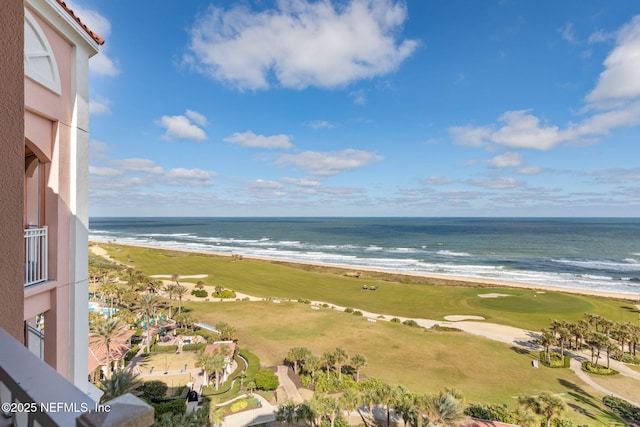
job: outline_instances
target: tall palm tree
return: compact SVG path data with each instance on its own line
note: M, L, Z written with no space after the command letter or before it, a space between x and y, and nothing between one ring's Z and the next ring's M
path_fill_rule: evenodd
M168 283L170 284L165 285L163 290L168 294L170 307L169 314L169 318L173 318L173 297L175 293L177 285L173 283Z
M312 379L312 387L316 386L315 385L316 372L321 369L322 365L321 359L315 356L311 355L311 356L307 358L304 364L304 370L310 374Z
M288 400L281 404L278 408L276 414L276 421L281 422L286 422L290 426L292 426L296 415L297 406L292 400L288 399Z
M215 427L219 427L222 426L225 417L224 412L224 408L218 407L211 405L210 410L209 416L209 420Z
M212 366L211 360L212 356L207 353L200 353L197 357L195 365L197 367L202 367L204 376L204 386L209 386L209 375L212 371L211 364Z
M101 399L101 403L108 401L126 393L130 393L137 389L142 383L142 381L138 379L136 374L134 374L130 371L121 371L113 373L111 378L103 380L100 385L100 388L104 393Z
M299 364L303 363L310 355L311 357L311 352L308 348L304 347L292 347L287 354L286 359L289 362L293 364L293 369L295 374L298 375L298 370Z
M160 298L155 294L150 293L146 293L141 295L139 299L139 310L143 315L146 321L145 326L147 338L147 346L149 350L151 345L150 326L151 319L155 314L155 310L160 304Z
M178 297L179 303L178 315L179 314L181 314L181 308L182 300L183 296L187 293L188 289L185 287L181 285L177 285L175 289L175 292Z
M543 329L539 339L539 343L543 346L544 350L545 357L550 364L550 346L554 344L556 340L553 332L548 329Z
M396 401L399 393L399 390L395 387L388 384L384 383L377 389L375 393L377 402L385 407L387 415L387 427L390 427L390 412Z
M570 329L566 327L562 326L561 327L557 329L558 338L557 340L560 345L561 352L561 356L564 357L564 349L565 345L569 340L570 342L571 334Z
M354 411L362 405L363 401L362 394L354 389L348 388L344 392L340 397L340 406L347 411L347 425L351 416L351 412Z
M359 382L360 376L360 370L365 367L367 366L367 359L364 355L360 354L356 354L351 357L350 364L352 368L356 371L356 382Z
M116 332L120 329L120 319L116 318L110 318L102 322L98 323L95 328L92 332L92 335L101 337L104 341L106 349L106 377L108 380L111 376L111 354L110 349L111 341Z
M343 348L337 347L333 354L333 361L339 378L341 378L342 368L349 359L348 352Z
M335 365L334 364L334 353L328 352L324 352L322 357L321 360L326 369L327 377L329 377L331 369L331 366Z
M210 367L213 372L215 372L216 382L216 389L218 391L220 383L220 379L224 370L227 365L227 363L223 354L216 352L214 352L210 362Z
M518 403L522 406L530 410L534 413L545 418L546 426L549 427L552 418L557 416L565 410L565 403L558 397L545 392L543 392L536 396L522 396L518 399Z

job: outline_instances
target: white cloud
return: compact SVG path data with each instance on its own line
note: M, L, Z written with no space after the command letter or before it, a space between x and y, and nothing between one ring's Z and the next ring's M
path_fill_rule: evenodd
M487 126L475 127L471 125L464 126L450 127L449 132L454 142L459 145L475 147L481 147L485 145L492 132L492 126Z
M477 179L468 181L469 184L482 187L489 189L508 189L518 187L524 185L523 182L511 177L502 177L498 178Z
M387 74L395 70L416 49L418 42L414 40L400 40L396 37L407 18L407 9L404 3L391 0L352 0L336 8L329 0L311 2L303 0L279 0L277 10L255 12L246 7L238 6L225 10L212 6L197 21L191 29L190 55L186 55L185 62L190 63L199 71L241 89L266 89L273 85L271 75L280 86L299 89L310 86L329 87L343 86L358 80Z
M192 122L194 122L201 125L206 124L206 119L203 115L187 109L185 115L167 116L162 116L161 119L157 120L156 124L166 129L166 131L162 137L164 140L183 139L198 141L206 139L206 135L203 129Z
M106 167L101 167L89 166L89 174L97 176L110 177L122 176L124 173L123 171L118 169Z
M606 104L612 101L629 99L640 96L640 81L638 77L640 68L640 14L618 31L616 37L616 46L604 61L605 70L600 75L597 85L586 98L588 102L598 105Z
M334 128L334 125L329 122L325 120L315 120L317 121L305 122L304 125L312 129L318 130L319 129L330 129Z
M152 174L160 174L164 173L164 169L161 167L155 164L155 161L149 159L135 158L129 158L127 159L113 160L108 163L120 168L125 171L130 172L142 172Z
M320 182L314 179L300 178L283 178L282 181L286 184L290 184L295 185L301 187L317 187L321 185Z
M71 0L67 0L66 3L82 21L89 28L95 33L107 40L111 33L111 22L97 11L80 6ZM111 77L118 75L120 72L115 60L111 59L107 54L108 47L108 43L100 47L100 53L89 60L89 66L90 72L96 75Z
M568 22L558 29L558 31L561 35L562 39L570 43L572 43L576 41L576 36L574 27L572 22Z
M500 168L517 167L523 164L523 160L521 155L517 153L509 152L501 155L496 156L488 161L489 165L496 168Z
M538 174L542 172L542 168L539 166L526 166L518 170L519 175L520 174L527 175L534 175Z
M267 136L261 135L257 135L251 131L240 133L237 132L226 138L224 138L224 141L240 145L244 147L272 149L287 149L293 147L293 145L290 141L291 137L287 135L282 134Z
M516 148L528 148L544 150L552 148L564 139L557 127L553 126L541 126L539 118L529 113L529 110L522 110L518 111L506 111L499 119L504 125L490 136L494 142L498 144Z
M291 164L308 172L313 175L326 176L335 175L343 171L360 168L382 160L382 157L374 153L352 149L347 149L337 152L321 152L309 151L296 154L288 154L280 156L277 162L279 164Z
M605 42L610 40L615 39L615 34L609 33L602 30L597 30L589 36L588 41L588 43L598 43Z
M173 168L167 172L165 176L170 179L185 179L206 180L210 179L213 175L212 173L198 168L189 169L181 168Z
M111 114L110 106L111 102L107 99L103 98L99 98L90 100L89 105L89 111L91 115L100 115Z
M203 115L195 111L187 109L185 113L185 116L189 118L192 121L201 126L206 126L207 124L207 118Z
M445 185L454 183L454 181L448 178L441 176L432 176L423 181L428 185Z

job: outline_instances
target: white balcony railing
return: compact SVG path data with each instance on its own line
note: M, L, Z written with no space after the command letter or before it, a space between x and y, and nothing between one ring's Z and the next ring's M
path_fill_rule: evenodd
M38 358L0 327L0 407L0 426L23 427L104 427L108 426L131 427L148 427L154 423L153 408L133 395L129 394L123 395L101 405L96 405L86 394L69 382L51 367Z
M25 248L24 279L24 287L48 280L48 228L45 226L41 228L29 228L24 230Z

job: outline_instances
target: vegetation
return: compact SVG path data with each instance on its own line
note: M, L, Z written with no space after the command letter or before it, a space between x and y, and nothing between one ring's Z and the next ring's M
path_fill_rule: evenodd
M255 383L257 388L263 390L273 390L277 389L279 385L279 381L277 376L275 372L267 369L262 369L256 374L255 379Z
M634 421L636 422L640 422L640 408L636 407L628 402L622 399L612 396L605 396L603 399L603 403L625 419Z
M128 371L119 371L121 372L116 372L108 379L106 379L101 382L99 387L104 393L101 399L101 403L103 403L124 394L134 392L141 384L141 383L137 376Z

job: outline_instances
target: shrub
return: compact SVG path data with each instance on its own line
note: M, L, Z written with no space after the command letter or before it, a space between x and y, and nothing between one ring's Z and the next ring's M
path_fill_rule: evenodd
M515 423L515 419L514 415L501 405L477 404L471 404L465 409L464 413L469 416L480 419L492 421L497 421L507 423Z
M323 303L322 306L324 308L328 308L329 306L329 304L325 303Z
M178 346L176 345L158 345L156 344L151 346L150 351L152 353L165 353L174 352L174 353L178 350Z
M564 357L560 354L556 352L550 352L549 355L551 362L548 361L544 351L539 351L539 360L541 364L547 367L554 368L569 368L570 366L571 357L568 355L564 355Z
M391 319L390 322L395 323L399 323L401 322L399 318L395 317Z
M206 344L202 343L198 344L186 344L182 346L182 350L185 351L199 351L205 348L206 346Z
M597 366L597 367L590 362L587 361L582 363L582 370L593 374L602 375L615 375L619 373L618 371L601 366Z
M450 332L461 332L461 330L457 328L453 327L443 326L436 324L432 326L431 329L435 331Z
M363 316L363 313L362 312L358 310L354 310L352 314L356 316Z
M401 323L404 323L402 324L412 327L417 327L419 326L417 322L415 320L409 319Z
M154 409L154 414L156 419L160 417L166 413L176 414L177 415L186 413L186 401L182 399L174 399L176 400L165 401L157 403L150 402Z
M155 380L153 381L148 381L143 383L138 389L141 393L140 397L148 401L159 401L165 398L166 394L168 390L168 385L162 381Z
M212 294L212 297L221 298L236 298L236 294L235 292L231 290L226 289L220 292L216 292L215 294Z
M232 404L231 404L230 408L231 412L235 412L233 413L240 411L244 409L248 406L248 402L246 400L242 399L242 400L237 401Z
M125 359L125 361L128 362L137 354L139 350L139 346L136 345L131 348L131 350L126 354Z
M354 311L354 309L350 307L348 307L344 309L344 312L347 313L353 313Z
M636 421L640 421L640 408L636 407L630 403L620 398L612 396L604 396L603 401L604 405L610 408L615 412L624 418L629 419Z
M208 292L205 290L192 290L191 293L193 295L200 298L205 298L208 296Z
M255 377L255 381L257 389L268 390L273 390L277 389L279 385L279 381L277 375L272 371L267 369L263 369L258 372Z

